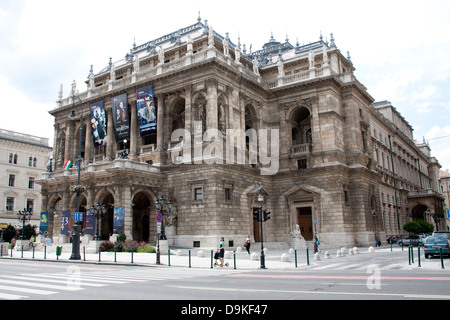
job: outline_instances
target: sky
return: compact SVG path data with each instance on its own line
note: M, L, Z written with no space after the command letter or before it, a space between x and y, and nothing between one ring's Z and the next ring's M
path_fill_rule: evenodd
M110 56L114 62L120 60L130 51L134 41L139 45L197 22L198 15L223 36L227 31L234 44L240 36L241 43L256 51L273 36L282 43L287 37L291 43L305 44L319 40L320 32L328 41L332 32L337 46L346 57L348 50L355 69L355 75L376 101L389 100L414 129L414 139L421 141L426 140L432 149L431 154L436 157L444 170L450 169L450 0L419 1L415 0L375 1L348 0L294 1L235 1L194 0L190 1L114 0L0 0L0 100L3 115L0 119L0 128L48 138L53 147L54 122L48 111L55 109L61 84L66 98L75 79L79 92L86 91L86 82L91 64L95 74L108 65Z

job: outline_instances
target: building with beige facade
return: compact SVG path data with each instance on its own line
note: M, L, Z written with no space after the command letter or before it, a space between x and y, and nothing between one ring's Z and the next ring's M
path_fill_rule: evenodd
M239 39L232 41L227 34L220 34L201 20L192 25L139 45L134 44L123 60L110 63L96 74L91 67L85 91L79 92L76 82L67 95L61 89L56 108L49 113L55 117L54 169L39 181L42 187L42 207L50 213L50 231L54 237L60 237L61 211L77 211L77 195L69 190L71 186L77 184L78 168L63 169L68 158L75 164L81 153L80 182L86 190L79 195L80 211L85 212L94 204L106 205L107 211L99 229L104 240L116 232L116 208L123 208L122 228L128 239L156 242L158 232L155 202L162 195L174 203L174 211L164 217L165 232L170 244L180 246L216 247L221 235L229 246L241 245L249 234L256 243L261 237L259 225L253 218L253 210L259 207L254 190L262 190L265 195L263 209L271 212L271 219L263 223L264 241L279 246L303 246L312 243L315 235L319 238L322 248L373 244L376 233L382 238L403 233L402 227L405 222L435 213L442 214L442 198L437 187L439 163L430 155L428 146L417 145L413 139L411 127L389 102L376 103L354 74L355 68L349 57L343 55L336 45L332 34L328 43L321 35L318 41L303 45L279 42L272 36L260 51L248 52Z
M31 225L39 226L42 200L41 191L41 186L35 182L41 179L42 172L46 171L52 149L49 145L49 139L12 131L8 130L0 129L0 177L1 181L0 188L0 201L3 205L0 209L0 223L22 227L22 223L18 221L17 213L25 209L33 212L30 223Z

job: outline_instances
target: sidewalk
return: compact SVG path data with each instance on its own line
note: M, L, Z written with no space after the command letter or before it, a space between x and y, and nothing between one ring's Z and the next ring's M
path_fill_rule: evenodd
M417 248L414 249L415 261L410 266L408 260L408 249L395 246L391 249L390 245L374 248L374 252L370 252L368 247L358 248L358 253L351 253L349 248L344 256L337 255L338 249L322 250L319 254L320 260L316 260L313 250L309 250L309 262L307 258L306 249L296 251L271 249L265 253L265 267L271 270L292 270L298 268L308 269L329 264L351 264L356 262L369 265L383 262L387 264L391 259L398 263L402 268L413 269L450 271L450 259L444 259L445 270L441 266L440 258L425 259L421 250L421 268L418 267ZM80 250L81 260L70 260L71 252L65 248L60 256L56 257L56 246L52 246L50 253L45 254L41 251L35 251L33 256L33 251L12 250L11 258L11 250L3 251L2 259L9 259L47 261L56 261L64 263L82 263L158 267L211 268L215 261L212 257L215 251L208 248L201 249L171 248L170 255L160 255L161 265L156 265L156 253L152 253L106 252L101 252L100 254L84 253L82 247ZM250 255L244 250L226 251L225 261L229 265L223 269L249 270L256 270L260 268L260 250L252 250ZM329 253L328 258L325 252Z

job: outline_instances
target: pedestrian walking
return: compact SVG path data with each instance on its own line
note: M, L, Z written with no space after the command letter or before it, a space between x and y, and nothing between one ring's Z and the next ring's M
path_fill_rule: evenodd
M249 255L250 253L251 239L249 234L245 242L244 246L246 249Z
M223 267L224 261L224 253L225 249L224 248L225 246L224 237L222 237L220 238L219 249L219 257L220 263L221 261L220 267Z
M381 242L378 236L378 234L375 234L375 237L376 247L381 246Z

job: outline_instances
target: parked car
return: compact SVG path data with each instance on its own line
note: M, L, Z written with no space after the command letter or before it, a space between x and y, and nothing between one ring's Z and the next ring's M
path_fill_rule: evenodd
M434 237L435 236L430 236L425 239L424 246L425 258L429 258L431 256L436 255L440 255L440 248L442 248L442 254L445 255L450 255L450 244L448 239L444 236Z
M407 246L411 245L413 246L417 246L422 243L421 238L420 236L416 235L403 239L400 239L398 242L398 243L400 246L403 245Z
M435 232L434 231L432 235L433 237L437 237L444 236L448 238L446 239L450 239L450 232L448 231L436 231Z

